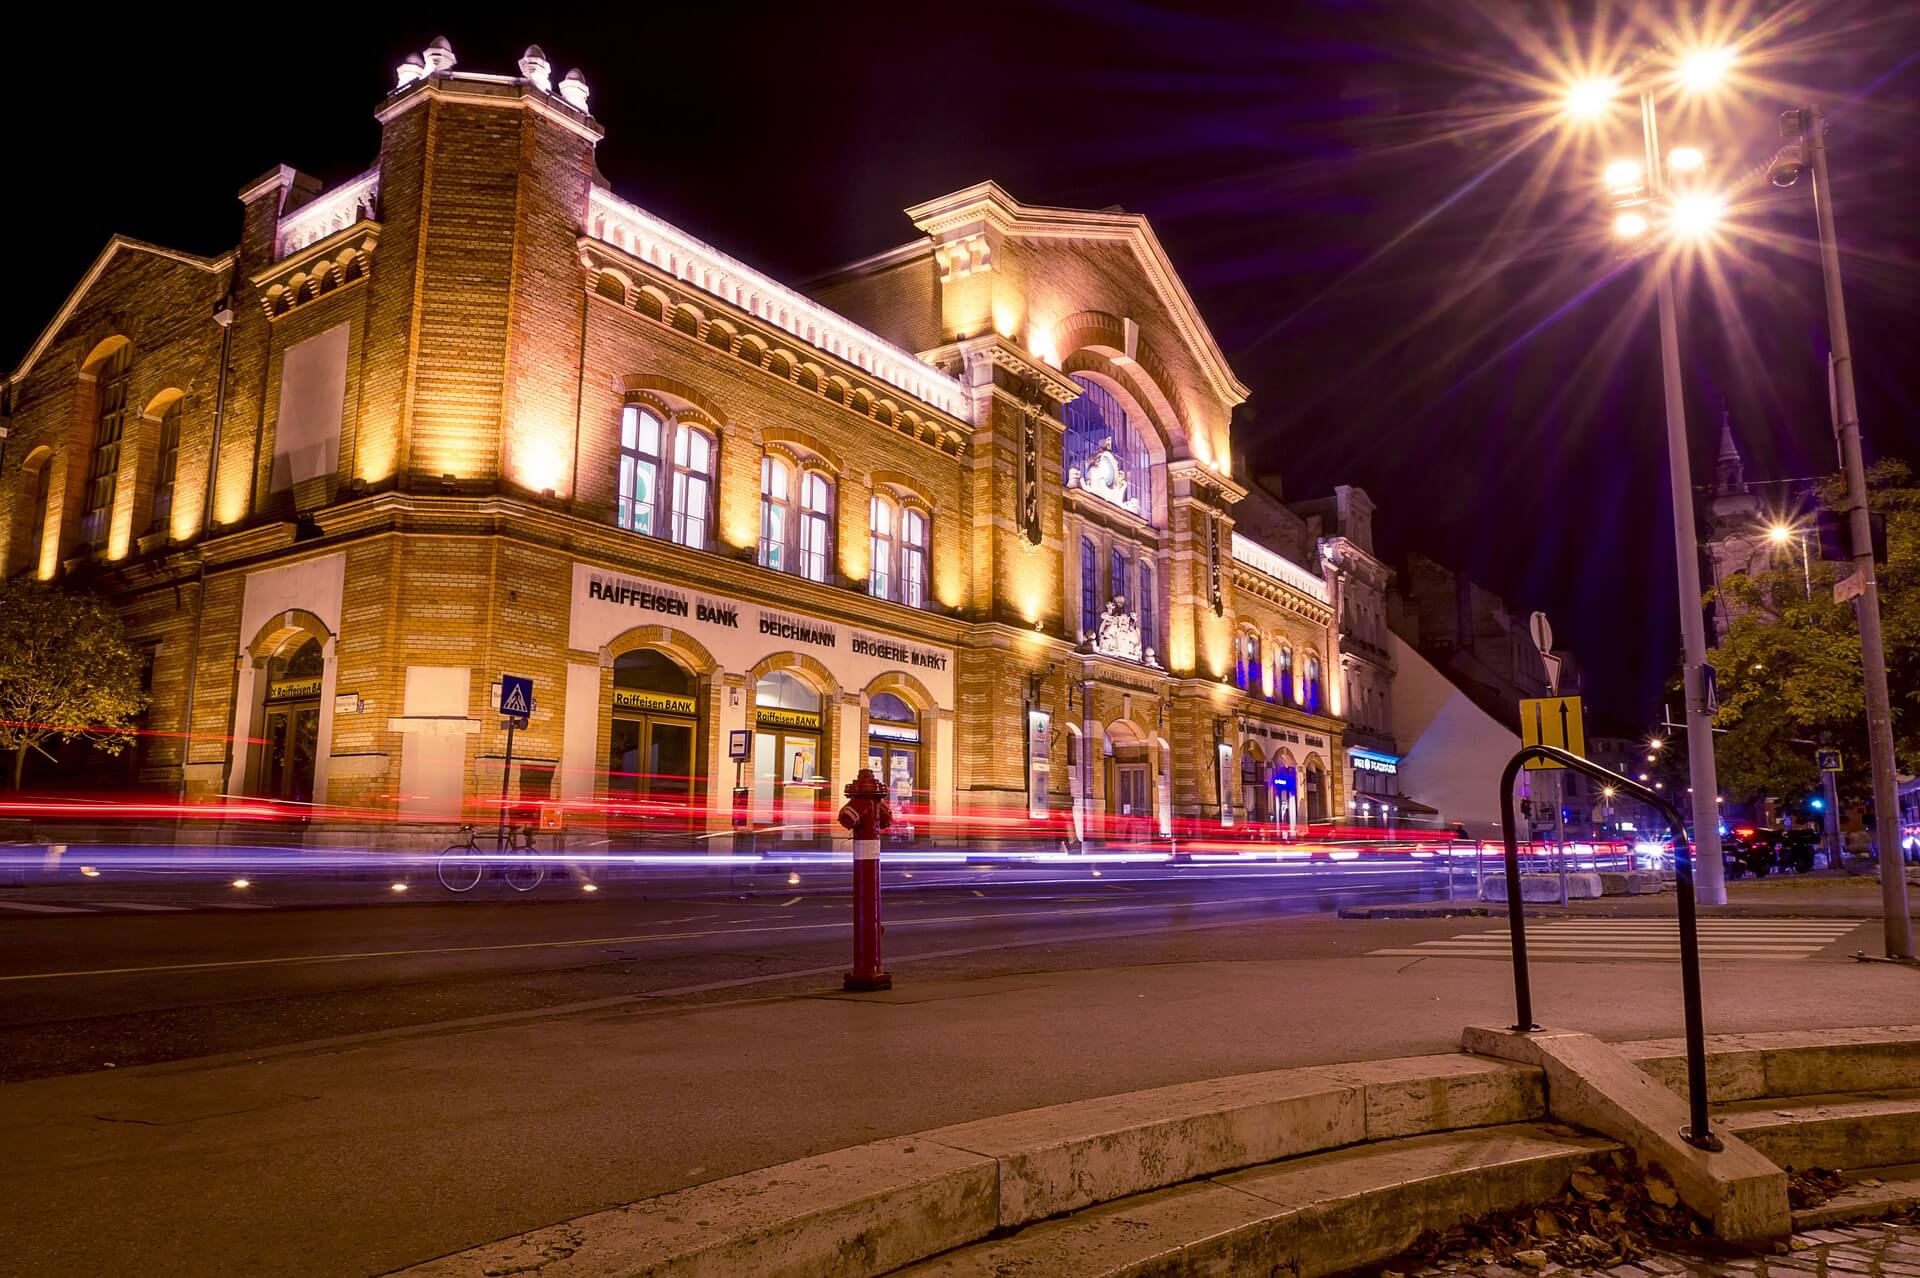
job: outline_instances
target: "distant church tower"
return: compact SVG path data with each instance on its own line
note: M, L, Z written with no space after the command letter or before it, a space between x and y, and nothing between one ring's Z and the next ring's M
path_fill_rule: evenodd
M1710 571L1709 587L1715 587L1736 573L1762 571L1770 564L1771 546L1767 539L1759 501L1750 490L1744 474L1744 462L1734 438L1728 410L1723 410L1715 478L1708 505L1708 535L1706 546ZM1716 645L1723 639L1733 616L1724 602L1717 599L1712 609L1713 641Z

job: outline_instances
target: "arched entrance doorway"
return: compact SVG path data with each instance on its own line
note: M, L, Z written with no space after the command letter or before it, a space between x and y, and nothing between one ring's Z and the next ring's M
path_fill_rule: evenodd
M820 812L827 799L828 782L822 771L824 760L822 700L819 692L786 670L772 670L758 679L754 691L753 807L758 821L773 824L780 843L812 843L826 834Z
M1306 819L1309 824L1324 823L1327 819L1327 797L1325 772L1317 757L1309 757L1306 766L1304 785L1304 803Z
M918 712L904 700L892 692L877 692L869 699L866 765L886 788L894 823L888 835L895 840L913 837L925 803L923 741Z
M1108 818L1114 833L1121 838L1146 838L1152 836L1151 821L1153 813L1152 780L1146 740L1131 724L1119 720L1106 728L1106 789Z
M1290 755L1283 750L1277 752L1271 769L1270 786L1273 798L1273 820L1288 835L1297 829L1300 818L1300 779L1298 771Z
M1268 767L1257 746L1250 743L1243 748L1240 772L1242 810L1255 826L1270 824L1273 816L1273 803L1268 782Z
M640 647L614 658L607 772L608 794L615 801L649 801L686 809L698 806L704 779L701 775L699 704L694 676L665 652Z
M262 704L259 760L251 792L262 796L298 803L310 803L314 795L325 656L321 639L309 633L296 632L265 663L266 685Z

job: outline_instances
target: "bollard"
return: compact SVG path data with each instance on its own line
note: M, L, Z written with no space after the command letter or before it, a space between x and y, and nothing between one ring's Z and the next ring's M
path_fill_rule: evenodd
M862 768L844 792L848 800L837 816L840 824L853 833L854 964L843 980L843 990L861 992L891 989L891 975L883 970L881 953L882 929L880 906L880 834L891 825L891 812L885 798L885 789L870 769Z

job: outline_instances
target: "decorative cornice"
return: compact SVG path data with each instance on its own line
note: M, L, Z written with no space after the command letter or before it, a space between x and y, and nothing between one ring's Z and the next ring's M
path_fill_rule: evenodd
M249 276L268 320L278 319L304 304L367 278L381 229L379 223L363 219Z
M1238 380L1146 218L1140 214L1070 209L1023 204L990 180L908 208L905 212L918 228L935 240L980 225L1005 236L1029 239L1089 240L1124 243L1133 249L1179 333L1196 356L1214 392L1228 407L1246 401L1250 390Z
M597 186L590 190L585 235L667 274L683 286L705 293L730 307L784 332L789 340L809 346L888 385L890 393L905 394L951 417L966 417L967 395L961 383L910 353L646 211Z
M380 174L377 166L278 218L274 255L278 258L291 255L361 221L376 219Z
M458 102L463 105L531 110L595 144L604 137L604 131L592 116L544 93L524 78L459 72L429 75L393 93L374 114L377 121L384 125L405 112L428 101Z
M797 369L803 363L816 362L871 401L870 419L883 411L888 403L903 398L899 387L873 377L871 371L792 340L792 334L703 290L693 293L676 277L653 264L584 235L579 242L589 297L647 318L646 312L636 310L632 299L617 301L596 291L597 276L610 268L642 281L668 297L669 305L655 321L672 334L747 361L767 372L769 355L782 352ZM887 424L919 442L953 455L965 454L972 427L966 415L935 410L924 401L913 396L913 402L891 413ZM711 321L690 335L673 325L673 310L685 300L707 310L723 310L728 328L740 334L720 345L708 340ZM751 337L766 351L756 356L744 340ZM824 378L818 392L825 395L830 389Z

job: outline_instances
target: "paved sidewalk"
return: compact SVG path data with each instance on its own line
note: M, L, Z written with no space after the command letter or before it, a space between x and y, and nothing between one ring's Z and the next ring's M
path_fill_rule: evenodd
M1411 1278L1531 1278L1535 1274L1604 1275L1608 1278L1680 1278L1683 1274L1705 1278L1920 1278L1920 1225L1867 1223L1835 1226L1796 1234L1784 1254L1747 1258L1715 1259L1670 1252L1601 1270L1548 1265L1541 1269L1497 1264L1473 1265L1445 1264L1413 1270Z
M1463 1024L1511 1018L1506 965L1475 960L1378 958L1219 959L1249 933L1225 928L1164 937L1134 965L967 976L965 964L946 962L944 979L913 978L911 959L894 964L901 986L888 994L847 996L821 975L778 997L665 1008L630 1001L583 1011L401 1030L228 1057L40 1080L0 1090L0 1197L14 1222L1 1265L24 1273L371 1274L707 1180L861 1142L1034 1106L1240 1072L1453 1050ZM1891 965L1811 960L1789 965L1732 961L1710 966L1708 1027L1713 1032L1920 1022L1920 975ZM1543 963L1534 970L1534 1000L1542 1018L1618 1040L1679 1033L1679 991L1671 963ZM1381 925L1325 923L1342 944L1359 950Z

